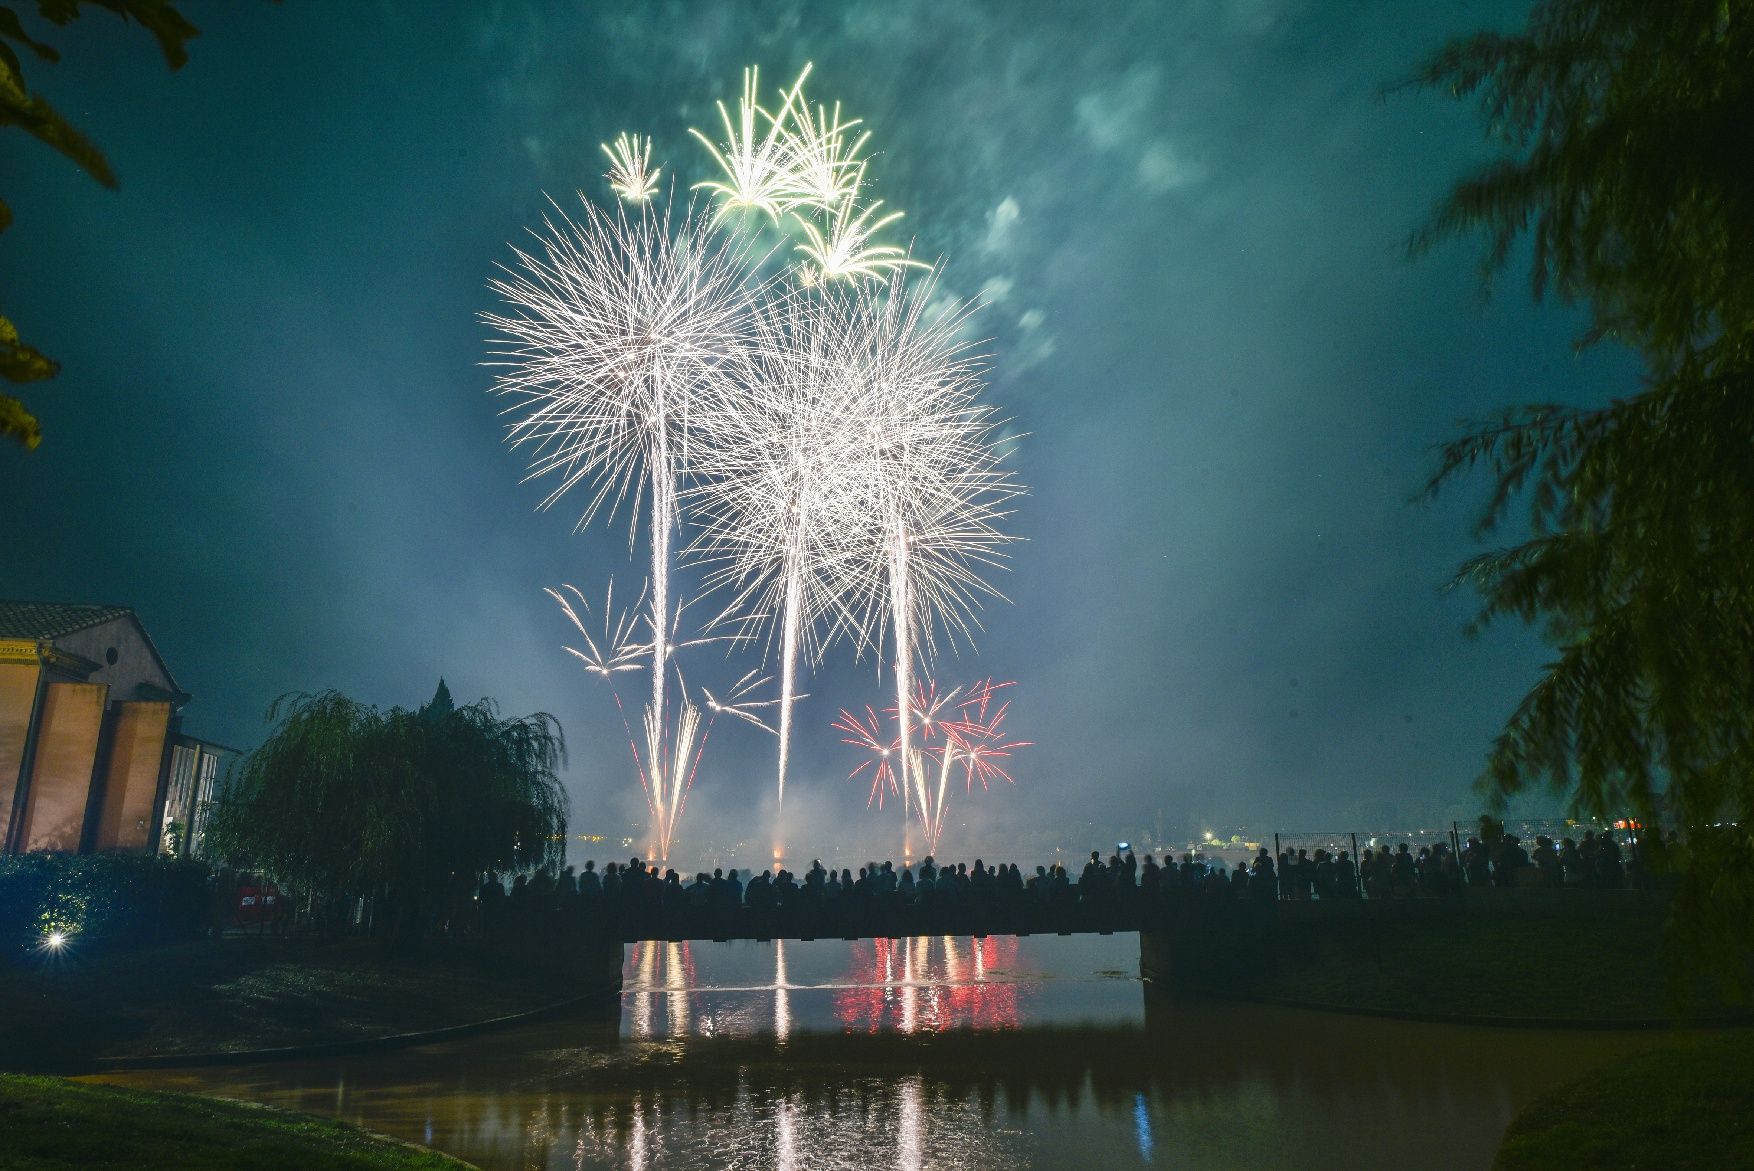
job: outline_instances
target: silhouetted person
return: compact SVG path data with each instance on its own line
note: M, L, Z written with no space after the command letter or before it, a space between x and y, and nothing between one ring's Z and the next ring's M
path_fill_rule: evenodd
M1261 901L1272 901L1278 896L1275 864L1266 848L1262 846L1252 868L1249 886L1250 893Z
M1403 842L1398 847L1392 859L1389 878L1391 891L1396 897L1407 897L1415 894L1417 877L1414 858L1407 843Z
M1516 885L1522 870L1529 865L1529 856L1520 843L1520 839L1514 835L1505 835L1502 839L1497 862L1495 866L1495 876L1500 886L1509 887Z
M1341 851L1334 865L1334 884L1336 897L1346 899L1357 899L1360 894L1357 869L1347 851Z
M1462 865L1469 885L1483 887L1488 884L1490 876L1489 867L1490 859L1487 849L1478 837L1470 836L1462 853Z

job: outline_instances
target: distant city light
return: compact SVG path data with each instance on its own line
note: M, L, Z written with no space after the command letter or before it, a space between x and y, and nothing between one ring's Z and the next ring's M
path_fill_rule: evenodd
M61 931L55 931L48 934L44 939L44 947L50 951L61 951L67 944L67 935Z

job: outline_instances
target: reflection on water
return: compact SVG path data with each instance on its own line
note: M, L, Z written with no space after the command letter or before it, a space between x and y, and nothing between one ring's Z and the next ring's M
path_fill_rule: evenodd
M1019 1028L1022 984L1010 978L988 979L989 970L1002 974L1016 968L1019 939L1010 937L969 940L950 937L863 940L850 945L850 964L834 999L835 1017L845 1030L872 1033L889 1030L907 1034L970 1027L980 1029Z
M1136 938L1116 937L874 940L721 944L652 943L630 946L620 1010L394 1053L292 1064L118 1075L105 1080L221 1094L337 1116L454 1153L488 1168L794 1168L1185 1167L1352 1167L1388 1161L1446 1167L1486 1166L1510 1115L1541 1090L1651 1038L1638 1034L1545 1033L1412 1024L1237 1005L1183 1005L1146 998L1136 977Z

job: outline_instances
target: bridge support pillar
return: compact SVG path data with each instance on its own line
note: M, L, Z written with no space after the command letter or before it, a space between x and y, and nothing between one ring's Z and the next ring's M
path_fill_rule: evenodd
M1142 930L1138 933L1140 953L1140 974L1150 991L1172 994L1184 994L1189 991L1184 973L1177 971L1170 934L1160 931Z
M1213 901L1198 901L1147 921L1140 931L1140 971L1150 991L1177 996L1229 995L1275 958L1276 925L1273 904L1253 905Z
M600 995L606 999L618 998L622 990L625 959L625 945L619 938L605 935L586 937L579 946L574 976L580 995Z

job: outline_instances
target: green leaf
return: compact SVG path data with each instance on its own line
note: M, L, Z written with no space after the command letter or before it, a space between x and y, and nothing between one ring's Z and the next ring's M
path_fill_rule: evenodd
M107 160L94 144L42 99L26 94L14 75L0 67L0 126L17 126L67 157L106 188L116 189L120 184Z
M0 377L15 383L40 381L55 377L59 370L59 365L34 348L22 343L16 329L8 319L0 316Z
M37 419L26 409L22 401L11 395L0 393L0 435L21 445L27 450L35 449L40 443L41 431Z
M179 69L187 60L186 42L199 34L199 30L182 16L175 6L167 0L37 0L38 13L46 20L58 26L64 26L79 18L81 5L88 3L116 14L126 20L132 19L153 34L171 70Z
M0 7L0 37L24 45L44 61L54 62L60 60L57 51L51 46L33 39L23 27L15 11L9 7ZM4 52L15 72L19 69L17 59L0 44L0 52Z

